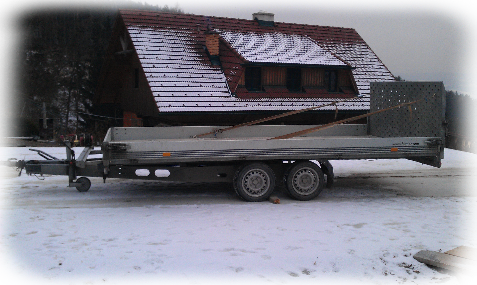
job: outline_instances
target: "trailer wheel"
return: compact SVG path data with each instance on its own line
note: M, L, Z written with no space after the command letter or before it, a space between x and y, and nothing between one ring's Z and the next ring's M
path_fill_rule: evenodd
M275 186L275 176L273 171L270 167L263 163L250 163L252 164L247 164L237 170L233 182L236 193L243 199L250 202L256 202L263 201L269 198L273 191Z
M324 183L324 175L320 167L314 163L309 161L303 161L295 163L285 174L284 181L289 194L294 198L298 200L307 201L316 198L320 194L323 189Z
M90 189L91 185L91 180L86 177L81 177L76 180L77 181L75 182L79 184L76 186L76 189L80 192L86 192Z

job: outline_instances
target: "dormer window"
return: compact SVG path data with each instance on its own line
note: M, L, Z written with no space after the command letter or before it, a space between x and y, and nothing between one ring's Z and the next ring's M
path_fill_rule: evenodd
M246 67L245 72L245 86L248 91L262 91L261 68L262 67Z
M287 71L286 86L289 91L296 92L300 92L301 90L301 68L287 68Z
M266 66L246 65L241 77L237 83L236 96L243 98L247 96L251 98L313 98L320 97L325 98L344 97L353 96L357 94L353 81L351 70L325 68L318 66L314 67L294 66L276 66L270 65Z
M325 70L324 83L326 88L328 92L338 92L338 75L336 70Z

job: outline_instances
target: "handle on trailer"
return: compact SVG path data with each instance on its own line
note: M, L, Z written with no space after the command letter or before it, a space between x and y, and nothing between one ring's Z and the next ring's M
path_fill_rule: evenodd
M35 149L29 149L30 151L34 151L38 153L38 155L39 155L47 160L57 160L59 159L41 150Z

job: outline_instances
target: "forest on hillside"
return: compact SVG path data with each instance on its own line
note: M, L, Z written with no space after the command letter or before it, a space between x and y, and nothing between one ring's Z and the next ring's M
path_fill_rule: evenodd
M456 134L472 138L477 138L477 100L473 98L466 94L460 94L456 92L452 91L446 91L446 113L447 129L449 133Z
M23 15L20 20L23 37L23 46L19 49L16 89L13 102L14 114L16 114L9 136L38 136L49 139L72 133L93 133L101 138L106 127L121 124L121 118L104 117L96 115L100 113L93 103L95 89L118 9L125 8L184 13L180 7L162 7L128 1L120 3L107 3L103 8L79 9L49 9L32 11ZM477 101L469 96L452 91L447 91L446 117L448 132L447 145L453 148L469 150L474 149L468 132L473 111ZM47 127L49 133L45 133L43 125ZM398 76L396 80L404 80Z
M19 115L14 120L13 127L10 131L11 136L40 136L45 137L85 132L94 133L99 127L114 123L115 118L107 118L94 115L96 111L92 101L105 54L111 35L113 26L119 9L137 9L178 13L184 13L179 7L162 7L128 1L117 4L111 3L107 4L103 7L88 8L48 9L25 13L20 20L20 25L24 36L23 44L17 57L19 59L15 89L17 93L13 98L12 107L16 109L14 113ZM54 129L55 134L48 134L42 133L44 116L49 129Z

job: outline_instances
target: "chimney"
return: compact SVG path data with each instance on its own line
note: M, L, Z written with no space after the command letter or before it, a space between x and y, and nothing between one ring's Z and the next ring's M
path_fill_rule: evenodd
M274 14L272 13L268 13L263 11L259 11L259 12L252 14L254 20L258 22L260 26L266 26L273 27L274 25Z
M218 32L211 31L207 31L209 32L206 32L206 47L208 51L211 56L218 56L219 54L219 38L220 36Z

